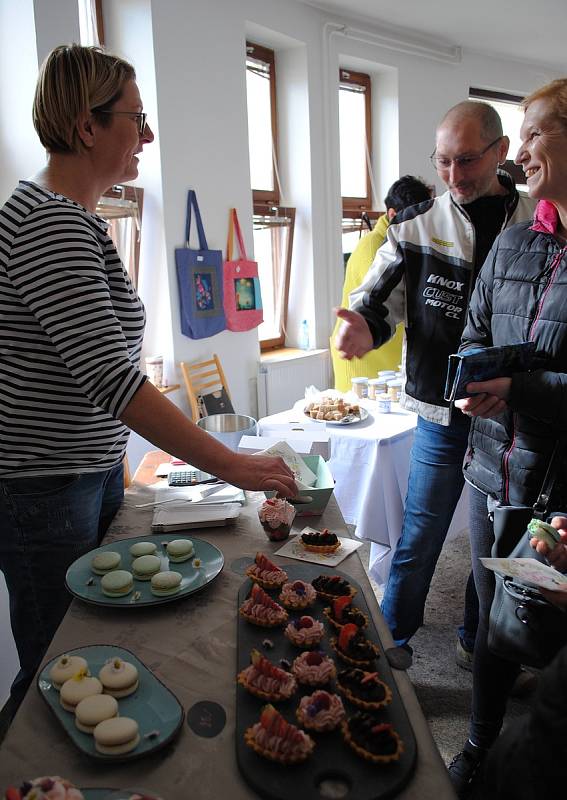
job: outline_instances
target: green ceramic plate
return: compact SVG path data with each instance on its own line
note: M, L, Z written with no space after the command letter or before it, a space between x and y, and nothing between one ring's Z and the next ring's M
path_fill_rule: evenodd
M185 535L169 533L170 534L155 534L115 541L95 549L78 558L69 568L66 575L66 586L74 596L88 603L105 606L117 606L125 608L146 607L152 605L159 605L184 598L202 589L216 578L224 567L224 556L218 548L208 542L191 536L195 551L195 557L202 562L198 568L194 566L194 558L184 562L169 564L164 544L180 538L189 538ZM96 553L109 550L119 552L122 557L120 568L131 571L132 558L128 550L135 542L150 541L158 546L157 554L162 559L162 570L176 570L183 575L180 591L176 594L164 597L156 597L151 593L150 582L134 579L134 589L127 596L112 598L104 595L100 586L101 576L94 574L91 569L91 562Z
M118 657L133 663L139 671L139 687L132 695L118 700L120 716L131 717L138 722L140 733L140 742L136 748L128 753L117 756L107 756L96 751L93 736L82 732L75 725L74 714L63 709L60 703L59 692L53 687L49 678L49 673L53 663L59 659L61 654L57 656L45 665L38 676L37 683L39 692L57 719L76 746L86 755L105 762L127 761L142 758L169 743L179 732L183 723L184 711L178 700L133 653L123 648L109 645L96 645L69 650L69 654L82 656L86 659L92 676L96 676L104 664L110 659ZM92 800L99 800L95 794Z

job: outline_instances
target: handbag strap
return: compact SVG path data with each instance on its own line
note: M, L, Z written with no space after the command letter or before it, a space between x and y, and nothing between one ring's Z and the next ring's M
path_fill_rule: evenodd
M233 251L233 243L234 233L236 233L237 241L240 254L240 259L247 260L247 256L241 230L236 209L232 208L229 212L229 228L227 242L227 261L232 261Z
M185 239L187 248L190 248L190 237L192 217L192 208L194 208L199 242L199 249L204 250L208 250L208 246L203 226L195 190L189 190L187 201L186 224Z
M552 488L558 476L562 458L567 442L567 434L563 434L558 440L554 448L542 486L538 497L533 507L534 517L541 519L545 519L548 513Z

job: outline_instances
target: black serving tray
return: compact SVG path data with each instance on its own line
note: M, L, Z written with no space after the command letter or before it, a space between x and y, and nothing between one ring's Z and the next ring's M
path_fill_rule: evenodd
M369 625L364 631L368 638L379 646L382 655L375 661L375 668L384 682L390 687L393 697L389 705L375 713L381 722L391 722L403 741L404 749L398 762L381 765L362 760L343 740L340 730L330 733L307 732L317 743L313 753L305 762L295 765L279 765L261 757L245 744L244 731L258 721L264 702L237 684L236 723L236 751L238 766L244 778L261 797L271 800L296 800L300 798L341 798L345 800L380 800L393 797L407 784L415 767L417 751L415 736L360 586L344 573L324 566L302 563L284 565L290 580L300 579L309 582L320 574L339 574L358 590L352 602L369 617ZM303 651L291 644L283 634L284 626L277 628L262 628L251 624L238 615L237 673L250 664L250 651L255 648L277 665L281 657L291 661ZM318 598L315 605L302 611L288 611L290 620L307 613L325 623L325 635L319 648L334 659L338 671L349 666L338 658L331 647L330 640L339 634L322 613L329 602ZM297 725L295 711L302 696L316 690L312 687L300 687L290 700L273 703L287 721ZM253 582L247 579L238 592L238 608L246 600ZM359 711L341 695L348 718ZM271 650L261 644L267 638L275 644ZM269 593L277 601L279 589ZM334 682L324 689L337 691Z

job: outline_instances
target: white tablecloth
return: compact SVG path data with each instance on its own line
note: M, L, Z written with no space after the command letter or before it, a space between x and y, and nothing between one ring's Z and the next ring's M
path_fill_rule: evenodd
M376 413L376 404L371 401L362 401L369 412L369 419L355 424L342 426L327 425L326 430L329 435L329 466L336 483L334 492L345 521L356 526L356 537L372 541L370 556L370 573L375 581L382 586L386 583L393 553L401 532L409 469L409 458L417 417L414 413L405 411L395 404L390 414ZM303 421L302 400L293 409L258 420L261 433L273 424ZM468 497L465 491L457 507L448 536L456 535L468 525ZM286 439L284 430L281 438Z

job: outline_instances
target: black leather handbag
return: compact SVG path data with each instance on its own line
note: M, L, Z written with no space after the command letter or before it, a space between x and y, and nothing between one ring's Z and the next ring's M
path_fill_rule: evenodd
M546 600L537 589L525 585L509 576L503 577L497 574L494 599L490 610L488 644L491 651L502 658L519 664L540 668L546 666L567 642L567 614ZM501 506L494 509L494 530L495 540L492 550L492 557L533 558L546 563L546 559L530 547L527 526L532 518L547 519L550 494L560 465L566 439L562 437L557 443L538 499L533 507L521 507Z

